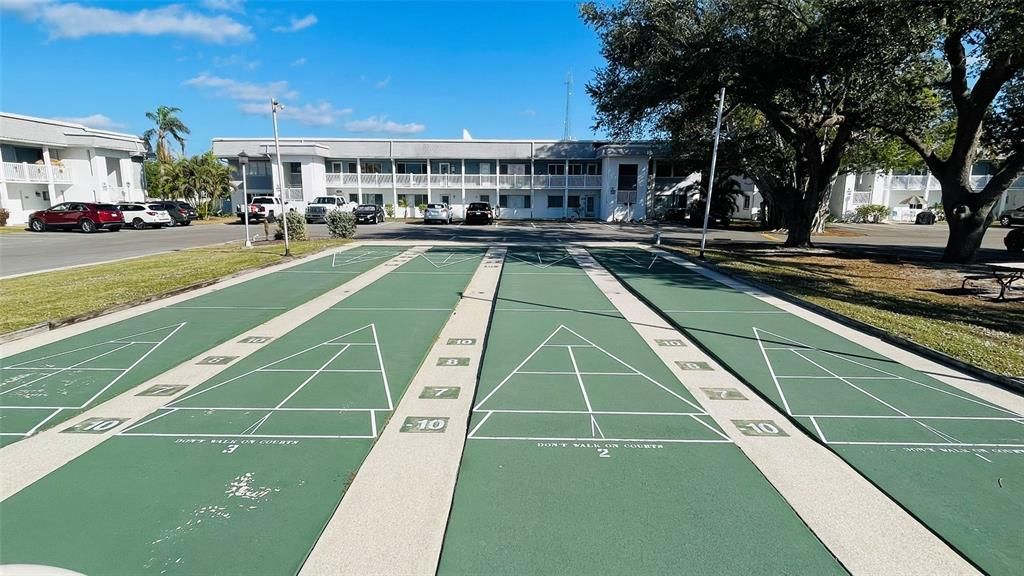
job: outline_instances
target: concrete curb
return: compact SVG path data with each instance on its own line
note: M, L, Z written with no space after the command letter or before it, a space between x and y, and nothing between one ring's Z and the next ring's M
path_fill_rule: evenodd
M672 251L672 253L695 264L751 286L766 293L856 330L866 333L894 345L908 349L914 353L928 358L947 367L962 371L982 380L990 382L1004 389L1019 395L1024 395L1024 381L992 372L965 362L941 352L893 334L874 326L838 313L765 284L737 274L708 262L693 258L681 252Z

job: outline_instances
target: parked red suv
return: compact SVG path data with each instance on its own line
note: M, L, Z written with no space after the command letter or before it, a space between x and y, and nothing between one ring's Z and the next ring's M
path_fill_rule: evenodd
M124 224L123 215L116 205L88 203L68 202L53 206L48 209L32 213L29 218L29 225L32 231L42 232L48 229L69 228L67 229L79 228L82 232L90 233L100 229L105 229L116 232L120 230Z

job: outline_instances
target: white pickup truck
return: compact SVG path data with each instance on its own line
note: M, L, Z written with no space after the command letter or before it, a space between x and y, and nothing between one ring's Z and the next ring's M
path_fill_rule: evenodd
M339 196L321 196L314 199L305 209L305 219L307 223L324 222L328 213L334 211L352 212L357 203L347 201L343 198Z
M259 222L265 219L272 221L285 212L281 199L274 196L257 196L252 198L251 203L244 207L248 212L248 218L250 222ZM236 214L240 221L244 219L243 206L236 206Z

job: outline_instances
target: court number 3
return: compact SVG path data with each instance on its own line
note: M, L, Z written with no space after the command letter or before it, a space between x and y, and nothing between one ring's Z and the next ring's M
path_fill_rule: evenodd
M228 446L223 450L222 449L222 453L229 454L235 452L235 450L240 446L236 444L232 444Z
M610 458L611 456L609 453L609 449L603 448L598 448L597 451L600 458Z

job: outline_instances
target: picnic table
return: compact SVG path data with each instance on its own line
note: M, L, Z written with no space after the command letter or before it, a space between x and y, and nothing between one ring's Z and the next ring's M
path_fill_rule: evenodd
M1000 286L1000 293L996 300L1004 300L1007 289L1013 289L1012 284L1015 282L1024 278L1024 262L1004 262L1000 263L987 263L990 274L966 276L961 286L965 286L968 280L977 279L994 279Z

